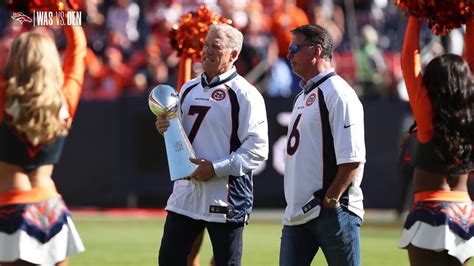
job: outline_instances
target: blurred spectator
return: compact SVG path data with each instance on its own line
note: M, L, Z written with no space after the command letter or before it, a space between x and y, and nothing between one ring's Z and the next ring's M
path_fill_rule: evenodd
M269 44L268 49L268 63L271 67L266 90L266 95L274 97L290 97L293 92L292 88L294 80L294 75L288 63L287 58L283 58L279 57L279 51L277 43L273 38L273 41Z
M288 49L291 39L291 35L290 30L302 25L310 23L308 17L302 9L296 6L296 0L273 0L273 7L274 13L272 17L272 31L273 35L276 39L278 47L279 56L282 61L286 63L292 77L291 88L292 94L296 94L301 90L298 84L300 79L299 77L292 73L289 63L286 59L288 53ZM284 71L283 66L278 71Z
M286 58L288 51L288 47L291 40L291 35L290 30L302 25L309 23L309 20L305 12L300 8L296 6L296 0L274 0L273 4L273 8L275 11L272 17L272 32L276 39L277 39L279 51L279 57Z
M344 32L344 25L345 21L344 17L344 13L342 9L339 5L335 4L333 0L312 0L309 7L312 15L314 16L310 17L311 22L319 25L327 29L331 36L333 41L334 48L338 47L341 42L343 38Z
M99 87L100 83L102 67L102 63L100 58L95 55L94 51L88 47L85 59L85 65L86 69L84 77L83 90L81 97L85 99L94 99L96 96L96 92Z
M268 56L270 43L274 42L270 32L271 22L271 18L264 13L263 12L263 7L260 2L253 0L247 7L246 12L248 15L248 21L246 26L241 30L245 37L241 53L235 64L238 71L240 73L251 83L257 87L260 91L264 91L266 88L267 79L270 74L271 63Z
M115 99L120 96L123 91L130 85L129 81L130 81L132 74L132 70L128 66L124 64L122 52L118 49L113 47L108 47L105 52L105 63L102 68L100 77L101 77L98 89L96 92L96 97L103 99Z
M356 19L356 25L372 25L376 30L381 30L385 21L384 14L383 16L384 10L387 6L387 0L376 0L378 1L370 0L354 0L354 4Z
M103 4L103 0L85 0L86 6L87 22L88 24L99 25L103 25L105 22L105 18L103 14L99 11L99 6Z
M378 34L371 25L365 25L361 30L361 47L356 53L356 79L358 91L361 92L364 98L376 98L387 97L389 92L388 85L391 84L390 78L382 52L377 45L378 41Z
M132 43L138 40L139 34L137 27L140 11L138 4L130 0L115 0L113 5L109 8L107 12L106 23L107 28L111 31L119 35L117 38L121 37L121 45L126 49L130 48Z
M147 63L145 72L147 77L148 83L153 86L155 86L160 83L164 83L173 84L170 82L169 67L166 62L161 58L163 58L161 53L160 46L156 43L150 41L146 47L147 59Z
M109 29L107 32L107 47L113 47L121 50L122 51L127 51L131 44L129 40L120 32L114 29Z
M104 25L98 24L87 24L83 26L85 32L88 40L88 45L96 54L101 55L105 49L107 44L107 38L108 32Z
M139 71L145 74L148 82L151 87L155 86L159 83L166 83L176 87L177 73L179 59L170 44L168 37L169 32L174 24L177 24L184 13L184 7L179 0L151 0L146 9L146 19L151 31L146 37L147 65L146 69L140 69ZM188 4L196 1L189 1Z
M433 58L443 54L445 50L442 44L439 36L433 36L430 29L425 25L421 29L420 38L423 44L420 55L421 55L421 64L423 69ZM399 99L408 102L409 100L404 80L402 78L397 85L397 90ZM423 39L422 36L426 36Z
M163 30L167 33L168 30L171 29L172 25L178 23L180 18L183 13L183 9L181 5L177 0L149 0L145 12L145 19L152 31L159 31Z
M293 75L292 71L287 63L284 58L278 58L272 65L271 70L271 74L269 82L267 91L267 95L274 97L290 97L293 92L292 88L293 84ZM274 50L277 51L277 49Z
M88 99L105 95L111 99L118 96L123 92L132 95L142 94L147 86L152 87L159 83L167 83L175 86L179 59L169 43L168 34L173 24L179 23L181 16L190 11L195 11L201 4L205 4L211 10L225 17L233 19L235 26L241 29L245 36L244 47L235 67L262 92L266 91L271 96L287 96L299 92L298 79L291 71L286 58L290 36L289 30L308 22L320 24L329 30L336 46L340 43L334 55L333 64L337 69L338 73L355 87L357 79L361 76L352 60L354 54L350 49L349 40L357 40L359 36L355 31L350 37L348 24L355 25L354 32L359 25L370 24L378 33L379 43L374 47L385 60L387 76L392 78L385 79L389 84L381 84L391 89L381 89L381 93L398 89L401 98L405 92L403 81L398 86L394 85L399 78L399 66L393 64L395 59L400 48L401 38L405 17L395 5L388 4L387 0L354 0L355 20L349 20L348 7L343 0L167 0L149 0L145 1L131 0L83 0L88 21L83 24L90 49L88 53L84 93L81 96ZM109 61L105 52L108 47L120 50L121 63L127 70L129 81L119 83L126 87L118 89L117 96L99 91L106 88L116 91L115 81L111 83ZM12 26L7 7L0 5L0 14L5 14L0 21L0 33L4 33L0 41L0 60L10 47L11 39L24 29L20 24ZM193 74L199 74L202 70L201 61L193 60ZM437 39L431 46L433 50L426 53L426 58L431 58L430 53L436 53L440 46ZM425 43L431 41L431 31L426 28L428 38L421 38ZM455 30L452 39L459 37L463 30ZM449 40L447 43L458 44L463 42ZM454 51L460 50L455 46L448 46ZM373 61L368 67L375 66ZM64 39L57 39L60 44ZM376 97L381 96L375 92Z
M217 6L221 9L216 12L226 18L232 19L233 23L233 26L240 30L241 30L247 26L249 18L249 14L245 10L247 6L248 0L217 0Z

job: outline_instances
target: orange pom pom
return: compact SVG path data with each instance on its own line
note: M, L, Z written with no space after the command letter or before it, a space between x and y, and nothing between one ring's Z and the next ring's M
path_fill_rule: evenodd
M427 22L435 35L444 35L454 28L458 28L474 15L474 0L395 0L395 4L401 8L406 14L414 16Z
M179 56L183 56L191 58L200 58L202 54L203 43L208 32L209 25L217 23L226 23L232 25L232 20L224 18L212 12L204 5L200 5L196 11L187 13L181 17L181 21L179 25L174 25L170 31L169 34L170 43L173 48L177 50Z

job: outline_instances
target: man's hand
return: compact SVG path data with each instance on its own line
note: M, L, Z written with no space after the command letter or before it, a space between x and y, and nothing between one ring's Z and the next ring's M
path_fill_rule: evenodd
M338 165L338 169L335 178L332 183L329 187L324 198L322 206L325 208L336 208L340 206L339 200L342 195L353 181L357 173L360 162L356 162L354 163L346 163Z
M166 131L170 124L169 123L169 119L167 114L162 114L164 115L158 116L157 115L156 120L155 124L157 131L158 129L159 134L163 135L165 131Z
M340 204L339 199L333 198L329 198L326 196L325 196L322 204L323 208L336 208L340 207Z
M196 179L198 181L205 182L215 176L215 173L212 162L209 161L201 158L197 159L193 158L189 158L190 161L198 166L193 173L191 173L189 177L192 178Z

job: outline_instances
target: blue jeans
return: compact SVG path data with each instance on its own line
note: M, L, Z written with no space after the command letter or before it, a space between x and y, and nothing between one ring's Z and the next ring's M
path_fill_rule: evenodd
M320 246L329 266L361 266L360 251L360 226L362 223L362 219L349 211L344 207L339 207L335 209L322 208L320 216L302 225L290 226L284 226L282 232L280 252L280 266L299 266L310 265Z

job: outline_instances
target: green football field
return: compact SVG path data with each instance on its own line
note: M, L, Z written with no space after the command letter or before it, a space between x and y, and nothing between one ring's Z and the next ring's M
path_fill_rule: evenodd
M133 218L113 218L99 215L91 216L75 215L73 219L86 247L85 252L71 258L71 265L88 266L86 265L103 266L109 265L146 266L157 265L157 256L161 239L164 220L163 218L149 218L145 219ZM362 265L367 266L371 265L398 266L408 265L407 252L398 248L398 243L402 225L396 222L386 222L368 221L363 224L361 231L361 245ZM253 219L244 232L244 245L242 265L258 266L262 265L278 265L279 247L281 231L281 226L278 220L263 220ZM200 261L203 266L209 265L209 261L211 257L211 246L208 238L206 238L200 253ZM327 265L321 250L311 265Z

